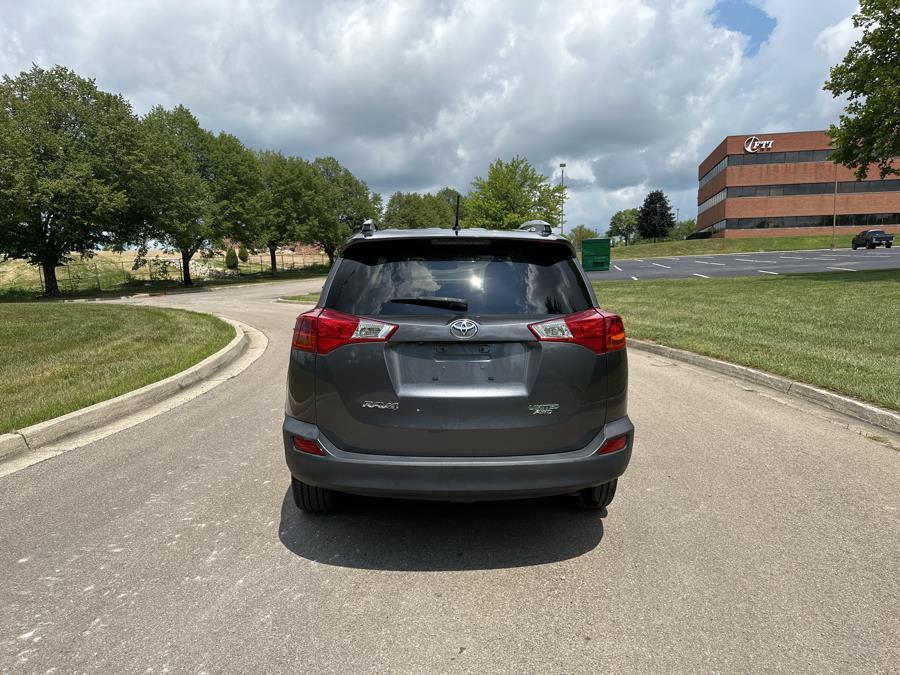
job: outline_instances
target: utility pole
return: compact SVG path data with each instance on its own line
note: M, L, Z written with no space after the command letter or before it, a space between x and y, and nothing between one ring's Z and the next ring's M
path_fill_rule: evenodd
M565 194L564 171L566 167L566 163L563 162L559 164L561 171L561 185L562 189L561 202L561 209L560 232L562 234L564 234L565 215L564 211L566 192Z

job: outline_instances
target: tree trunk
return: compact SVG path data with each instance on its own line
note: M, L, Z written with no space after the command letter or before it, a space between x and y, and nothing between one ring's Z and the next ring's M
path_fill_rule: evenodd
M184 286L192 286L193 282L191 278L190 269L190 262L193 255L193 251L181 249L181 253L182 261L183 283Z
M276 251L276 245L271 241L268 245L270 256L271 270L272 276L276 276L277 272Z
M42 263L41 265L43 272L45 289L44 292L44 296L49 297L57 297L61 295L56 274L56 263Z
M336 249L330 246L322 247L328 258L329 263L329 267L333 266Z

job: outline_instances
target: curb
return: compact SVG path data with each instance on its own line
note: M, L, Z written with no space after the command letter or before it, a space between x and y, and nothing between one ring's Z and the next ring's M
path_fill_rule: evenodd
M279 303L290 304L306 305L311 306L316 306L317 302L313 301L301 301L278 297L275 301Z
M865 403L839 394L780 376L687 351L669 347L650 342L629 338L629 347L700 367L725 375L773 389L786 394L800 398L891 432L900 434L900 414L874 405Z
M55 443L68 437L104 426L154 405L189 387L209 378L218 371L239 358L246 352L250 343L250 337L243 324L224 317L217 316L235 329L235 337L223 348L200 362L181 372L122 395L10 433L0 435L0 460L6 460L25 451L32 451Z

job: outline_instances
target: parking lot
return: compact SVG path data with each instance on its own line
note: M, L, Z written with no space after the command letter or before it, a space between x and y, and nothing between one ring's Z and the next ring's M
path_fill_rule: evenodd
M747 253L613 260L609 271L589 272L592 280L628 280L682 278L710 278L728 276L776 275L798 273L887 269L900 269L900 248L861 249L854 251L850 249Z

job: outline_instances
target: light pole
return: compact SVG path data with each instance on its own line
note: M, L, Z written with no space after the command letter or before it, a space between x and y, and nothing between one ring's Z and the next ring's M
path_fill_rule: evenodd
M561 171L561 188L562 186L561 205L560 234L564 234L564 228L565 218L564 213L565 195L564 172L567 163L563 162L559 164Z
M836 242L836 201L838 184L837 175L837 164L835 161L834 166L834 181L833 204L833 222L832 231L831 250L835 250Z

